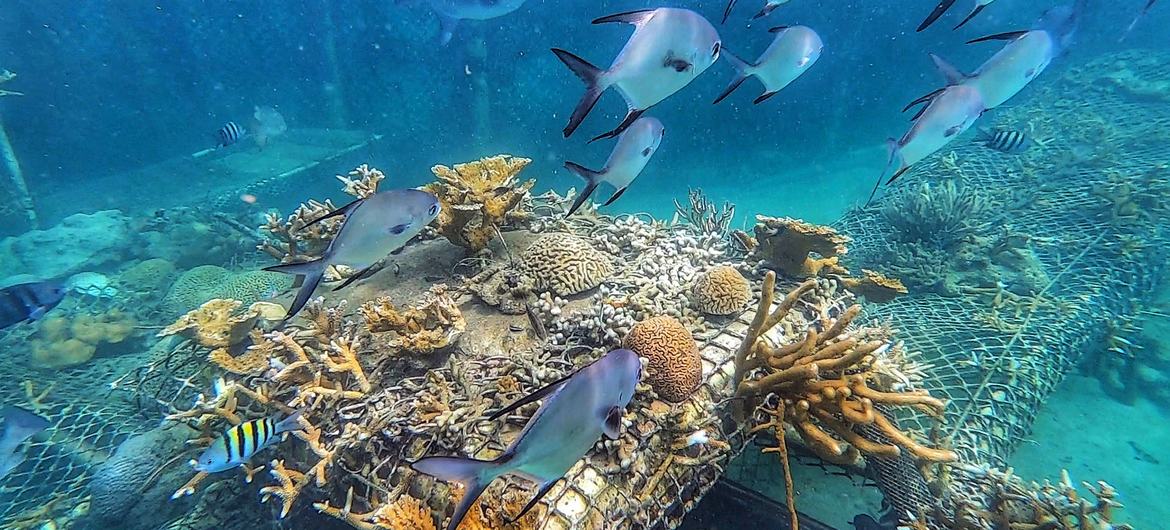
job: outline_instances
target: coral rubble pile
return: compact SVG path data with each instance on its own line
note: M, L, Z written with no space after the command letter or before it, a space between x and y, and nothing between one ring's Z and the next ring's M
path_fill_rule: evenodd
M530 190L536 181L519 182L518 175L532 160L503 154L450 167L437 165L431 169L438 180L422 188L439 197L442 209L436 221L439 233L453 243L473 253L485 249L501 228L512 226L531 220L530 201Z

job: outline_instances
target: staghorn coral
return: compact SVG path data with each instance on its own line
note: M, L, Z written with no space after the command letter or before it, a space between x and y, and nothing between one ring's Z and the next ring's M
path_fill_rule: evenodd
M182 335L193 339L203 346L210 348L226 348L240 343L248 336L259 317L259 313L251 308L242 312L236 313L242 304L239 300L221 299L213 299L184 315L158 333L159 337Z
M347 194L360 199L369 197L377 192L378 185L385 177L383 172L366 164L362 164L344 176L338 174L336 177L344 186L343 191Z
M62 368L82 364L90 360L102 344L121 344L134 333L137 322L134 316L120 309L113 308L101 313L82 313L70 316L53 316L46 318L41 322L37 333L31 341L32 358L35 365L47 368Z
M352 487L348 492L346 504L342 507L331 507L328 502L314 503L314 507L320 512L343 521L359 530L437 530L431 510L419 500L409 495L402 495L392 502L383 504L376 509L364 514L353 513L350 508L353 496Z
M837 262L848 252L845 245L850 241L849 237L840 234L831 227L813 225L797 219L787 218L776 218L757 215L753 238L742 233L737 233L736 237L745 248L751 249L750 259L763 260L766 267L779 271L792 278L806 278L829 274L843 275L849 272Z
M712 268L699 276L692 289L692 294L700 310L704 313L711 315L726 315L736 313L743 309L751 300L751 291L748 282L739 271L732 267L725 265L720 265Z
M531 209L524 204L530 201L530 190L536 181L530 180L521 184L517 176L532 160L503 154L468 163L456 164L453 168L441 165L433 166L432 171L438 180L421 188L436 195L440 201L442 209L436 221L439 233L451 242L472 252L482 251L501 228L531 218Z
M595 288L613 272L613 265L609 256L596 250L580 237L564 233L554 233L543 236L531 244L521 256L523 271L532 278L537 290L548 290L560 296L570 296Z
M702 381L702 364L697 345L688 329L674 318L666 316L659 316L640 322L634 326L624 340L625 347L650 360L647 366L647 381L657 394L665 400L676 403L686 400Z
M702 189L697 188L688 190L688 204L685 206L675 199L675 219L685 220L699 236L713 233L725 237L729 234L731 221L734 219L735 205L729 202L725 202L718 208L705 196Z
M390 342L390 346L421 354L429 354L455 344L467 325L458 306L448 293L446 285L438 283L429 290L424 300L418 304L400 311L393 304L389 297L382 297L364 304L359 310L366 324L367 330L375 334L387 332L393 333L394 337Z
M881 303L892 300L898 296L908 293L908 289L899 279L888 277L878 272L862 268L863 277L859 278L843 278L841 282L843 287L860 296L864 296L867 301Z
M764 409L767 420L753 429L757 432L772 429L778 438L783 437L783 425L791 425L813 452L828 462L846 465L855 462L861 454L896 458L904 450L925 462L954 462L958 456L952 451L927 447L898 429L878 406L912 406L940 419L945 403L922 392L904 390L891 392L870 387L880 381L873 366L891 347L885 339L865 340L867 332L846 333L852 321L860 312L860 306L851 306L821 332L815 327L808 330L801 341L775 346L763 336L773 327L781 323L802 297L818 288L816 280L808 280L792 291L772 310L776 274L770 272L765 276L760 305L743 342L736 352L735 374L736 394L745 404L740 414L765 395L777 394L776 406ZM892 442L875 441L854 430L859 425L873 426Z
M1049 481L1024 483L1011 469L1003 470L965 464L957 467L956 471L965 487L954 504L953 513L938 507L930 511L924 507L910 527L919 528L925 526L925 514L930 513L941 527L957 530L984 530L988 528L1007 528L1027 530L1081 530L1088 529L1133 530L1130 525L1116 522L1116 512L1124 506L1118 501L1119 493L1106 482L1098 481L1095 485L1083 481L1080 486L1090 494L1084 496L1073 483L1067 470L1062 471L1059 481L1055 484Z

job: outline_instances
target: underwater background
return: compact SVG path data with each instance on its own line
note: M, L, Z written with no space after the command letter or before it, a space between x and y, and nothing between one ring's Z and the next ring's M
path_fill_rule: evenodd
M197 305L170 292L179 274L213 264L236 276L216 277L217 297L289 304L291 279L245 275L280 258L255 249L269 212L286 215L308 199L349 202L335 178L365 162L386 172L382 189L424 186L435 179L432 169L503 153L532 158L520 180L536 179L530 195L581 188L581 179L562 168L566 160L600 168L611 147L584 140L617 124L625 110L619 97L608 92L572 140L560 132L585 88L548 49L561 47L605 67L630 35L627 25L589 25L603 15L664 5L646 2L529 0L512 13L485 21L462 21L444 46L436 14L422 1L89 2L6 0L0 8L0 69L18 74L0 87L21 94L0 98L0 122L18 159L40 229L65 226L56 238L32 239L17 196L4 197L0 286L58 274L101 273L106 280L84 277L50 318L4 331L0 344L12 372L5 395L34 400L40 391L88 377L86 390L103 389L159 352L154 333ZM681 0L668 5L693 9L716 24L724 48L746 58L757 57L774 37L767 28L797 23L817 29L826 48L816 65L772 99L753 106L761 85L752 79L718 106L710 103L735 74L724 59L649 112L665 124L666 135L647 168L605 215L646 213L663 222L684 211L690 189L701 188L709 202L736 205L729 229L751 231L757 214L791 217L836 227L857 239L849 269L894 262L870 245L873 234L857 234L859 208L887 162L886 137L900 137L910 124L903 105L943 84L927 53L937 53L968 73L993 54L1001 44L964 42L983 35L1028 28L1055 1L997 0L960 30L950 30L970 6L964 1L927 32L913 31L935 2L790 1L766 18L747 22L759 5L741 0L727 23L719 24L725 3ZM1111 317L1068 324L1097 339L1078 366L1061 366L1060 387L1042 383L1045 404L1018 438L1010 461L992 463L1035 481L1069 470L1076 485L1101 479L1117 487L1134 528L1161 528L1170 517L1163 493L1170 482L1168 407L1170 375L1170 288L1164 276L1166 216L1165 186L1170 124L1129 114L1125 123L1141 128L1141 134L1100 130L1055 138L1058 149L1025 154L1052 166L1080 164L1102 175L1138 173L1152 185L1124 190L1142 227L1114 269L1078 269L1079 260L1064 256L1074 272L1122 278L1134 270L1133 291L1098 289ZM1105 78L1142 81L1139 103L1155 109L1170 105L1170 7L1159 3L1120 40L1145 0L1088 2L1071 48L1007 105L987 112L980 123L1028 131L1027 120L1075 120L1081 106L1060 107L1061 100L1092 103ZM795 471L801 512L836 529L849 528L857 514L882 512L881 495L871 480L816 465L816 455L803 454ZM262 148L243 142L205 154L229 120L246 126L256 107L273 107L287 122L289 131ZM785 525L784 488L774 457L747 452L726 476L768 497ZM698 508L683 528L737 528L750 523L718 521L735 503ZM72 237L94 237L78 222L110 227L139 235L73 244ZM29 518L23 506L5 517L28 526L77 519L72 511ZM928 161L983 151L970 131ZM1063 188L1058 169L1028 183L1042 194ZM42 476L45 483L74 481L88 472L71 470ZM404 267L419 279L406 292L420 296L425 266ZM1010 224L1010 208L999 202L991 225ZM979 289L1013 291L1007 273ZM298 524L262 510L273 527L299 528ZM125 441L122 435L93 444L96 454ZM236 155L235 170L202 163ZM908 284L911 297L947 288ZM0 476L0 506L16 490ZM37 450L52 453L53 438L40 435ZM254 495L224 513L256 507ZM1120 204L1117 185L1098 194ZM1008 187L981 190L988 195L1017 193ZM466 265L443 256L435 268ZM923 171L902 190L930 181ZM1093 119L1109 122L1112 116L1094 107ZM882 305L865 314L882 322ZM894 202L902 196L884 189L880 196ZM1029 293L1040 300L1047 291L1033 285ZM16 472L38 476L28 462Z

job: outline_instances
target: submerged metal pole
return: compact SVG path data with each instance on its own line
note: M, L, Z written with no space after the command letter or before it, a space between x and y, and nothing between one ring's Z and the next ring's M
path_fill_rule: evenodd
M33 202L30 194L19 163L3 123L2 114L0 114L0 155L3 159L16 193L16 201L24 211L27 219L32 229L38 228L38 221Z

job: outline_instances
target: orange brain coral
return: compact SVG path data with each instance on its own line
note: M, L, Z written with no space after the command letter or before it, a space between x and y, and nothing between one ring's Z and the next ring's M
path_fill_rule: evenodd
M668 316L659 316L640 322L634 326L624 340L624 346L649 360L647 368L647 381L662 399L676 403L686 400L702 381L702 365L697 344L688 330L677 320Z
M751 290L748 282L735 268L723 265L715 267L698 277L692 289L692 293L701 312L711 315L727 315L741 311L751 298Z

